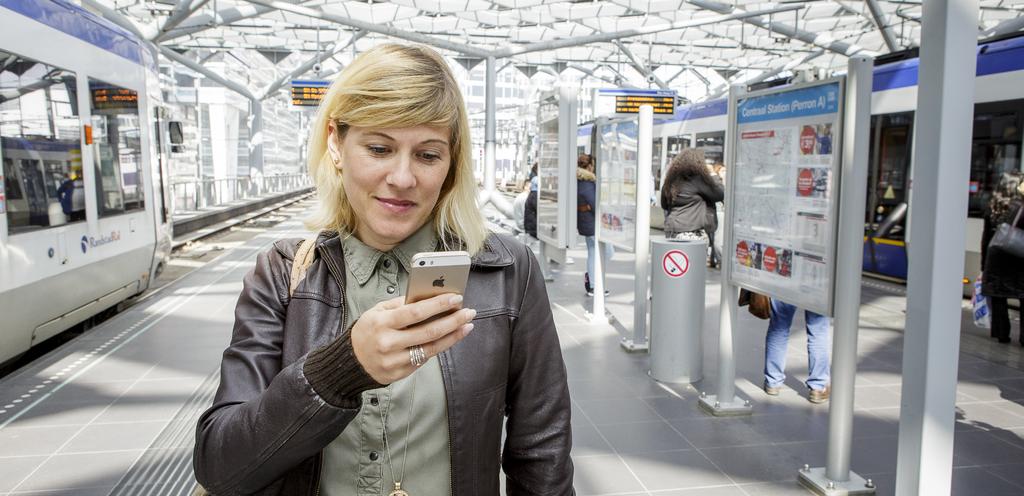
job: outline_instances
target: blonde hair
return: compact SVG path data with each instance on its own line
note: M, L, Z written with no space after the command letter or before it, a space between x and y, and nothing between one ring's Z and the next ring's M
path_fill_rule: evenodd
M397 128L424 125L446 127L450 130L450 148L451 164L432 215L435 230L445 249L462 249L474 254L483 248L488 232L477 204L476 183L472 170L469 122L462 96L453 74L444 59L435 51L424 46L383 44L361 54L344 69L330 86L321 103L309 139L309 172L318 191L319 211L305 223L311 230L330 229L346 235L356 232L357 220L345 195L341 170L335 167L328 152L329 124L335 123L342 137L349 126L381 128Z

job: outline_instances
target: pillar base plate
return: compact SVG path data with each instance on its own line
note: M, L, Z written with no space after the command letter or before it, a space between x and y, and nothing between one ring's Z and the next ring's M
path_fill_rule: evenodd
M640 343L636 343L633 339L622 338L620 341L620 346L628 352L645 352L649 351L649 342Z
M798 480L801 485L818 495L827 496L871 495L876 493L876 488L872 482L863 478L851 471L848 481L833 481L827 478L825 467L818 467L810 468L806 467L798 472Z
M752 407L749 401L740 398L735 396L729 401L722 401L718 400L717 395L702 395L699 399L699 407L707 413L717 417L728 416L744 416L752 414Z

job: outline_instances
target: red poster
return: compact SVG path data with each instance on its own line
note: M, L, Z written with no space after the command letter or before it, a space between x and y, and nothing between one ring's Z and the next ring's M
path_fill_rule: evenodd
M809 169L801 169L798 175L797 184L798 195L802 197L808 197L812 195L814 184L813 172Z
M772 247L769 247L765 249L763 257L763 267L765 271L771 272L775 272L777 265L776 249Z
M739 263L746 266L750 265L748 245L745 241L740 241L737 246L736 251L737 259Z
M817 140L817 135L814 126L804 125L800 135L800 150L803 155L809 155L814 153L815 144Z

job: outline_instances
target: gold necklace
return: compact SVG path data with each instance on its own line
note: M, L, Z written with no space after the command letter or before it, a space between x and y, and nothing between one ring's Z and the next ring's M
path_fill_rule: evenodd
M405 433L406 444L404 448L403 461L401 472L401 477L396 479L394 473L394 468L390 452L387 433L387 419L390 408L392 402L393 394L389 394L387 406L381 412L383 431L382 431L386 457L394 487L394 489L387 496L410 496L408 492L401 488L402 482L404 478L407 461L408 448L410 443L409 433L415 407L416 399L416 376L414 371L413 377L412 392L412 401L406 427L406 435ZM390 384L388 390L392 389Z

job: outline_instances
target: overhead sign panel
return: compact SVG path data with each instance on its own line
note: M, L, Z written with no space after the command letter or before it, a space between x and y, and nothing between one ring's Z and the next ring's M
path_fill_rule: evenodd
M315 107L319 105L325 94L329 86L329 81L305 80L293 80L291 83L291 98L293 106L306 107Z
M675 115L677 95L676 90L632 89L599 89L598 94L598 115L612 114L617 117L633 116L638 114L640 105L652 105L655 117L666 118Z

